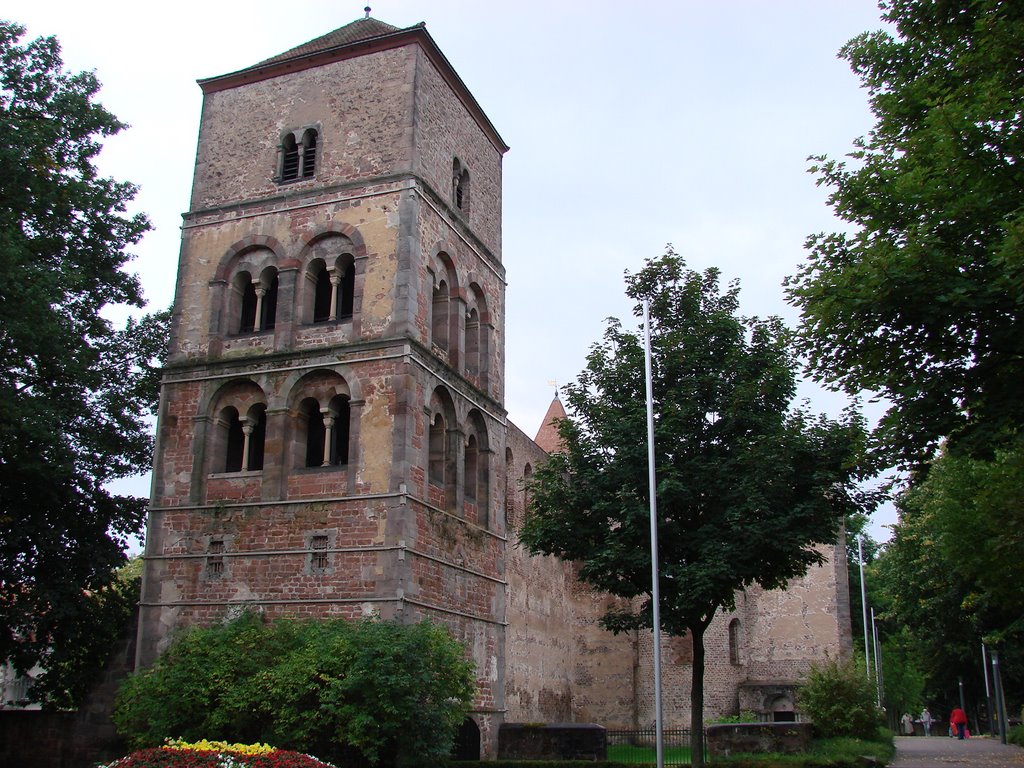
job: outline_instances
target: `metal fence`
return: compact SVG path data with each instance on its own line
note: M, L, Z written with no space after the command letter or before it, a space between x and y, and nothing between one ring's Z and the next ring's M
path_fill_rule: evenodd
M631 730L607 730L608 760L626 763L656 763L656 729L650 728ZM690 729L663 729L663 754L665 766L677 766L691 764Z

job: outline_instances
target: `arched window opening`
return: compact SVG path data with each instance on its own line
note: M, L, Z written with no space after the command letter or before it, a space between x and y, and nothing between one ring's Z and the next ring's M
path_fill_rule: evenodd
M466 322L464 351L466 374L472 377L478 377L480 373L480 325L478 312L474 307L467 315Z
M470 208L470 178L468 170L464 170L459 178L456 189L456 207L465 213L468 213Z
M344 253L336 258L329 255L323 258L316 258L310 263L307 273L307 279L312 283L311 296L312 311L310 315L308 303L304 322L320 323L351 319L354 311L355 273L354 259L350 253Z
M514 464L514 457L511 448L506 447L505 456L505 472L504 487L505 509L505 525L510 528L515 524L515 501L513 492L514 484L513 478Z
M467 428L468 434L465 445L463 486L466 500L475 503L476 523L487 528L490 523L490 477L489 458L490 454L487 430L481 413L474 409L468 415Z
M300 174L302 178L312 178L315 173L315 165L318 135L316 130L312 129L307 129L303 135L301 163L301 169Z
M448 351L448 332L449 290L446 282L442 279L433 291L431 334L431 343L444 351Z
M238 333L249 333L255 331L257 314L257 291L250 274L246 272L239 272L235 278L235 290L241 296L240 307Z
M227 432L227 439L224 472L237 472L242 471L245 437L238 412L234 407L229 406L222 411L221 419Z
M349 398L343 395L339 395L332 399L329 409L329 414L326 420L329 431L328 440L330 447L329 462L334 465L347 465L349 461L350 423L351 410Z
M221 412L221 425L227 432L224 472L255 471L263 468L266 421L266 407L262 403L252 407L245 418L241 418L236 408L229 406Z
M475 435L469 435L466 445L464 459L464 470L465 474L464 485L465 497L471 501L477 501L478 484L479 474L479 448Z
M445 488L446 445L447 438L445 421L441 414L437 414L430 426L429 439L429 457L428 478L430 483L441 488Z
M338 395L332 399L327 410L322 409L319 402L314 398L306 398L301 405L301 414L306 426L305 467L314 467L338 465L347 465L349 458L350 417L350 405L348 396Z
M741 641L741 625L739 619L733 619L730 623L728 628L729 644L729 659L731 664L738 665L741 663L740 651Z
M256 288L257 294L257 305L260 321L259 330L272 330L276 323L276 312L278 292L278 275L275 269L270 268L264 271L260 281L260 285Z
M461 163L457 157L453 158L452 171L452 186L451 190L452 196L452 201L455 206L459 207L458 203L459 199L459 186L462 175L462 168Z
M301 405L302 414L306 425L306 452L305 467L318 467L324 465L324 451L326 432L324 417L321 412L319 403L313 398L306 398Z
M263 470L264 461L264 448L266 429L266 405L258 404L251 409L245 423L243 423L243 431L246 435L248 446L246 468L251 471Z
M453 159L452 174L452 201L456 209L465 212L469 212L469 207L470 197L469 193L470 187L470 178L468 170L457 157Z
M313 323L327 322L331 317L332 305L334 301L334 286L326 266L322 260L317 259L311 266L311 271L315 276Z
M529 463L525 465L522 483L524 520L530 515L530 501L529 484L532 478L532 467Z
M355 272L354 265L350 264L342 272L340 283L340 290L338 314L339 319L351 319L353 315L354 305Z
M289 132L284 138L282 145L282 164L280 177L282 182L293 181L299 177L300 157L300 151L294 135Z

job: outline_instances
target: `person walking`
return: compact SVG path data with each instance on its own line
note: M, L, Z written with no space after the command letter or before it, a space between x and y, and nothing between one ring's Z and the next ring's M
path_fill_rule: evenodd
M924 736L929 737L932 720L931 714L928 708L926 706L921 713L920 718L923 726Z
M966 735L967 717L964 711L959 707L955 707L952 711L950 717L950 723L956 730L956 735L959 740L963 740Z
M913 735L914 731L913 723L913 719L909 713L904 713L900 721L902 726L902 734L908 736Z

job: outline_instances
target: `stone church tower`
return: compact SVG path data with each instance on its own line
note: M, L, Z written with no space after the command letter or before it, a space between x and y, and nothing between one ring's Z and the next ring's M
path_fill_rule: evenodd
M368 17L247 69L200 81L204 95L191 206L184 219L169 357L163 380L140 622L138 663L151 664L175 629L253 606L272 616L378 616L412 622L426 617L442 622L470 649L480 671L474 717L486 740L503 703L505 524L496 458L506 455L503 399L505 278L501 258L501 162L507 146L422 24L402 30Z
M178 628L221 620L248 607L275 616L368 616L410 622L428 618L447 626L477 664L477 696L462 735L493 757L501 722L595 722L611 727L646 725L654 720L650 705L650 633L613 636L596 625L609 600L578 583L572 563L527 555L514 538L528 503L522 482L558 443L549 419L565 415L556 399L535 441L507 421L503 398L505 273L501 252L502 138L421 23L403 30L367 17L244 70L200 81L204 95L191 206L184 219L168 360L162 386L140 614L137 666L152 664ZM765 717L792 708L791 689L810 661L849 650L843 549L835 548L832 566L811 572L785 593L748 592L708 630L707 702L713 716L752 708ZM666 721L684 727L688 719L689 655L684 637L670 643Z

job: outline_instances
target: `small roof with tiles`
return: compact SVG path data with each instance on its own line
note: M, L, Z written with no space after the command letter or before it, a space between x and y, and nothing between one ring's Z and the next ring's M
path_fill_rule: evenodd
M368 16L352 22L333 31L260 62L254 66L258 67L286 61L358 42L362 42L404 30ZM407 30L426 26L421 22Z

